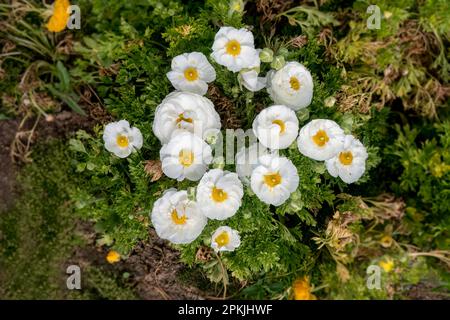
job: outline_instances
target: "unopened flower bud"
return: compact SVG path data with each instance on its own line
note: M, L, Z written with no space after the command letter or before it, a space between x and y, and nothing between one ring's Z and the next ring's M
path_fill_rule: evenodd
M310 113L309 114L309 109L305 108L303 108L298 111L297 112L297 116L300 122L303 122L309 119Z
M220 130L213 128L208 130L207 130L204 135L204 139L208 144L212 145L216 144L220 134Z
M289 50L287 48L283 47L279 49L277 53L279 55L285 57L283 58L287 58L288 54L289 54Z
M212 164L214 169L223 169L225 165L225 159L222 157L217 157L213 159L213 163Z
M324 100L324 102L325 106L330 108L334 106L336 102L336 98L332 96L329 97Z
M276 56L273 60L271 64L271 67L276 70L280 70L285 64L285 60L283 56Z
M267 63L271 63L273 60L273 51L269 48L265 48L260 52L259 56L261 61Z

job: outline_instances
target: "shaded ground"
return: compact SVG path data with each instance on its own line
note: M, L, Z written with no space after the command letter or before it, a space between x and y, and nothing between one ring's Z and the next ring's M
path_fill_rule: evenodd
M138 244L124 264L123 270L126 270L132 274L136 292L142 299L203 299L205 293L193 286L182 282L179 277L181 273L185 271L185 266L179 262L179 253L167 245L167 242L159 238L152 228L149 232L150 240Z
M83 222L78 225L83 229L83 234L89 242L84 246L75 248L70 259L64 263L64 268L71 264L79 265L82 271L94 268L98 268L118 278L119 282L122 282L122 286L132 288L133 293L139 298L148 300L189 299L193 300L202 299L205 293L197 288L180 280L180 274L184 272L186 267L179 260L179 253L169 247L165 241L160 239L153 230L149 230L149 239L138 243L127 259L114 264L108 264L105 258L107 254L106 248L99 247L95 245L96 237L91 224ZM82 287L87 290L92 291L92 282L88 282L84 281Z
M13 203L15 195L14 191L16 183L16 178L17 166L23 165L24 162L32 161L32 145L38 142L42 142L51 137L62 138L66 138L75 132L80 129L91 131L94 124L108 122L111 118L103 109L96 107L89 109L89 116L87 117L68 111L64 111L54 116L49 117L46 121L42 116L33 130L36 119L30 119L26 121L21 125L19 120L0 120L0 161L2 169L0 177L0 212L8 210ZM16 156L11 157L12 150ZM29 139L31 145L27 145Z
M10 156L10 150L11 144L15 136L18 126L18 121L14 120L5 120L0 122L0 161L2 169L0 176L0 212L4 211L9 209L13 202L14 197L14 193L15 179L16 171Z
M428 283L419 283L418 285L411 287L411 289L407 292L406 296L408 299L415 300L450 300L450 298L449 294L445 294L444 292L439 292L434 289L438 286L435 284L434 286Z
M0 297L6 299L200 299L206 295L194 286L181 280L179 276L189 271L179 261L179 254L156 236L153 230L149 230L149 239L138 244L127 259L112 265L106 262L107 248L96 246L96 235L91 223L79 221L74 215L68 195L72 187L77 184L76 178L72 178L69 160L63 140L79 129L90 131L95 124L110 121L110 116L100 110L95 110L95 118L90 110L90 117L84 117L65 110L51 119L42 118L33 130L35 120L29 120L23 124L20 130L26 134L18 135L23 147L30 138L30 149L19 149L24 153L16 157L17 165L11 159L11 146L20 125L16 120L0 121L0 159L3 169L0 178ZM82 290L69 291L66 287L66 267L72 264L80 265L82 275ZM19 161L28 159L27 165Z

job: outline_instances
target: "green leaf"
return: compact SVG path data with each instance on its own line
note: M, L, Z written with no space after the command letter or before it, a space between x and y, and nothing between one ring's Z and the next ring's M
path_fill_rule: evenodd
M62 100L68 104L71 109L77 113L84 115L86 115L85 111L79 106L77 102L74 101L71 97L67 96L63 96Z
M69 144L69 149L76 152L87 153L85 148L82 142L78 140L74 139L70 139Z
M85 111L81 108L75 100L68 94L64 94L55 89L53 86L49 85L45 86L49 89L52 94L67 104L73 111L82 115L86 115Z
M58 77L60 80L60 87L61 91L66 92L68 92L70 89L70 76L66 68L61 61L58 61L56 65Z

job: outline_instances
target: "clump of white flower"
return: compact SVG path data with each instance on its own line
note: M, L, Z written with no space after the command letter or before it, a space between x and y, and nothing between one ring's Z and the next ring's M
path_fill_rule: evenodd
M278 104L286 105L294 110L298 110L309 106L312 100L313 94L313 88L314 86L312 77L309 71L301 64L297 62L289 62L277 71L270 71L267 76L267 90L274 102Z
M166 74L168 78L176 90L195 93L201 95L205 95L208 89L208 83L213 82L216 77L216 73L214 69L207 59L205 55L199 52L194 52L190 53L185 53L172 58L171 71Z
M188 132L182 132L175 136L166 144L160 149L160 157L162 166L162 170L166 176L180 181L186 179L193 181L197 181L203 176L212 160L212 152L211 148L207 143L197 136Z
M299 123L295 112L291 109L283 105L275 105L262 110L255 119L253 123L253 131L261 144L270 149L284 149L290 146L297 136L299 128Z
M157 200L153 207L151 215L151 220L156 232L160 238L168 240L175 244L186 244L192 242L200 235L207 223L207 219L200 211L196 202L188 199L187 191L184 190L180 191L172 188L165 191L162 197Z
M298 187L299 181L297 170L291 161L285 157L279 157L272 154L268 154L259 158L259 164L253 171L251 177L251 188L261 201L265 203L277 206L283 204Z
M181 132L186 131L193 133L202 138L208 130L221 128L220 116L215 110L213 103L207 98L194 93L184 92L173 92L166 97L156 109L153 125L153 132L163 144L168 142L174 136Z
M343 146L345 135L343 129L335 122L331 120L321 119L317 119L309 122L308 124L301 128L297 141L298 149L304 155L315 160L324 161L322 160L327 160L335 156Z
M141 148L143 144L143 138L141 133L139 129L135 127L131 127L128 121L124 120L120 120L120 121L107 124L104 131L103 137L105 148L117 156L121 158L125 158L129 156L132 152Z
M344 143L342 148L336 156L326 161L326 166L329 173L334 177L338 176L345 182L349 184L358 181L365 172L365 164L368 157L366 149L362 143L352 135L347 135L345 138Z
M260 63L259 53L255 48L253 34L244 28L238 29L231 27L221 27L217 34L215 35L215 39L212 47L213 51L211 55L214 60L219 64L224 66L229 70L233 72L238 72L243 69L258 67Z
M278 155L278 150L289 148L297 138L297 146L300 153L315 160L324 161L331 176L340 178L347 183L354 183L364 174L367 152L361 142L350 135L346 136L343 130L336 122L325 119L312 120L299 130L299 123L308 117L308 110L297 111L311 104L314 86L312 77L308 69L298 62L285 62L286 51L278 50L277 57L269 47L262 50L255 49L253 34L244 28L221 27L215 37L211 57L219 64L238 74L239 85L231 89L236 96L243 87L253 92L266 88L275 104L262 110L253 121L252 130L258 141L240 149L235 156L236 173L224 170L226 158L216 152L213 162L212 148L222 147L221 120L211 101L202 96L207 93L208 84L216 79L215 71L204 54L197 52L185 53L173 58L171 71L166 75L177 91L168 95L156 109L152 130L163 145L160 151L161 167L164 174L172 179L198 181L196 188L191 187L186 191L168 190L155 202L151 215L153 226L160 237L176 244L190 243L200 236L209 219L223 220L233 217L241 207L244 194L243 182L263 202L269 205L279 206L286 202L297 189L300 181L296 166L288 158ZM125 157L142 146L142 135L138 129L130 127L127 121L122 121L106 125L104 139L106 148L120 157ZM215 252L233 251L241 245L239 232L227 226L221 226L211 235L211 246ZM241 12L245 6L242 0L230 2L230 12ZM269 64L272 69L265 78L259 76L261 62ZM332 106L336 101L332 96L324 100L325 106ZM246 93L248 100L253 94ZM294 151L290 147L288 154ZM208 171L210 164L214 168Z
M221 226L214 232L211 238L211 246L215 252L230 251L234 251L238 247L239 247L241 243L239 233L235 230L227 226Z

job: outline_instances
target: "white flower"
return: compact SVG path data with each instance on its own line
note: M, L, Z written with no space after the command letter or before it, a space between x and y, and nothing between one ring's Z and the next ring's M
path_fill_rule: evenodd
M197 181L202 177L212 160L212 151L210 146L200 138L188 132L183 132L173 137L167 144L164 144L160 151L160 156L162 164L162 171L169 177L180 181L186 179L193 181Z
M304 155L315 160L321 161L330 159L336 155L342 147L345 136L344 132L337 123L331 120L321 119L317 119L309 122L308 124L301 128L297 142L299 151Z
M346 135L344 142L343 147L336 156L326 161L326 166L329 173L334 177L338 176L345 182L349 184L357 181L365 173L365 163L368 156L366 149L360 141L351 135Z
M254 41L253 34L244 28L238 29L240 30L230 27L221 27L217 34L215 35L215 39L212 47L213 51L211 55L218 64L225 66L229 70L233 72L237 72L245 68L252 68L260 65L260 60L259 55L254 46Z
M212 169L203 176L198 185L196 194L197 202L204 215L211 219L224 220L234 215L241 205L241 201L243 196L243 186L236 173L220 170L222 169Z
M240 238L239 233L235 230L227 226L220 226L213 234L211 240L211 246L216 252L223 251L233 251L240 246Z
M214 69L207 59L205 55L199 52L193 52L191 53L184 53L173 58L171 66L172 70L167 73L167 77L176 89L182 91L190 92L202 95L206 94L208 88L208 84L216 79L216 73Z
M257 71L252 69L252 70L245 71L241 71L240 74L242 81L242 85L250 91L254 92L258 91L262 89L266 86L266 78L264 77L258 77L258 73Z
M250 177L254 169L258 166L259 162L258 161L259 157L268 153L268 150L262 145L258 143L255 143L248 147L249 148L244 147L239 150L236 155L235 159L236 167L236 171L240 179L247 184L251 183L250 182Z
M143 138L141 133L139 129L135 127L130 127L129 122L125 120L120 120L120 121L107 124L104 131L103 138L106 149L122 159L128 156L134 151L141 148L143 144Z
M259 165L254 170L251 176L251 188L261 201L277 206L283 204L298 187L299 181L297 170L291 161L285 157L278 157L272 154L268 154L259 158Z
M210 129L221 129L220 115L215 111L213 103L208 99L202 96L193 93L183 92L173 92L168 95L156 109L155 114L155 118L153 124L153 131L162 144L166 143L174 136L183 131L188 131L202 137L205 132Z
M170 241L176 244L186 244L192 242L199 236L206 225L207 219L200 211L196 202L188 199L187 191L181 191L171 188L166 191L154 204L151 215L151 221L159 237Z
M295 110L307 107L311 103L313 95L313 80L309 71L301 64L297 62L290 62L277 71L270 71L267 76L267 90L274 102L278 104L283 104Z
M258 115L253 122L253 131L262 145L271 149L284 149L289 147L298 135L299 123L295 112L291 109L283 105L275 105L262 110Z

